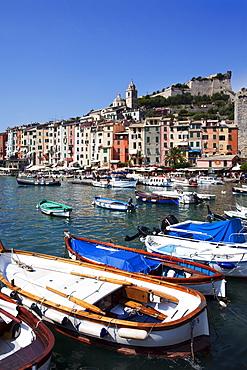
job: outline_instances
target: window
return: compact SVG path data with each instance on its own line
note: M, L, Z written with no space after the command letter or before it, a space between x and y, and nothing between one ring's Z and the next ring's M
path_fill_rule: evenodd
M103 151L103 153L107 153L107 148L104 148Z
M159 143L159 137L156 137L156 143Z
M107 145L110 146L110 141L107 141Z
M150 137L147 137L147 143L150 143Z
M133 149L136 149L136 142L133 142Z
M164 134L163 138L165 139L163 140L167 140L167 134Z
M196 142L196 147L200 147L200 142Z
M207 143L204 143L204 149L207 149Z
M216 135L213 135L213 140L216 140ZM220 138L220 140L221 140L221 139Z
M166 149L167 147L167 143L164 143L163 145Z
M215 142L214 144L213 142L213 148L215 149L217 147Z
M193 132L190 132L190 138L193 138Z
M220 137L219 135L219 140L224 141L225 141L225 136L221 135Z
M120 141L117 141L117 145L120 145Z
M191 142L190 145L190 147L194 147L194 142Z
M228 138L229 141L232 141L232 135L229 135Z
M203 135L202 138L204 140L208 140L208 135Z
M170 133L170 139L173 139L174 138L172 133L171 135Z
M201 136L199 131L198 133L197 131L197 137L200 137Z

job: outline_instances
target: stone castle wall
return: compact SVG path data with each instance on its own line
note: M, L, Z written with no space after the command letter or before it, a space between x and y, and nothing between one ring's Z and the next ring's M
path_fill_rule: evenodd
M245 158L247 158L247 88L243 88L236 94L235 99L235 111L234 116L235 122L238 127L238 149L240 157Z
M234 99L234 94L232 90L231 83L231 72L229 71L222 75L218 76L217 74L202 78L201 77L193 78L185 84L189 88L178 87L174 85L157 94L151 96L154 97L160 95L166 98L180 94L190 93L192 95L212 95L215 93L221 93L229 94Z

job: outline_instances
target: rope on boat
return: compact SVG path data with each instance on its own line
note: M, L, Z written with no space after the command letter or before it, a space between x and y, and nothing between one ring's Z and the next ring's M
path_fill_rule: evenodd
M191 332L190 330L191 338L190 346L191 348L191 352L192 360L194 361L195 356L194 355L194 344L193 331L195 324L195 320L193 320L190 322L191 328Z
M215 287L214 285L214 281L212 281L212 289L214 298L218 301L219 305L223 307L227 307L227 304L222 300L220 300L216 293Z

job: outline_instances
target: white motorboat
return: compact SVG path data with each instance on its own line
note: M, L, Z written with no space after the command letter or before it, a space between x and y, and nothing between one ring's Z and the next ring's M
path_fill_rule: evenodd
M202 263L204 263L228 276L237 277L247 277L247 245L246 238L247 234L243 231L241 220L237 218L213 223L206 223L194 221L189 221L171 224L169 220L173 220L173 216L169 216L162 221L163 226L162 231L159 235L152 235L144 234L141 239L145 242L147 249L151 252L168 254L179 258L183 258Z
M124 175L113 175L112 175L110 180L109 178L109 183L110 187L117 188L135 188L137 184L138 180L139 179L136 179L130 178Z
M247 249L243 248L232 248L231 246L201 242L193 240L191 240L186 244L186 240L163 236L147 235L144 240L147 251L154 253L159 253L185 259L199 263L203 263L213 268L226 276L233 277L238 277L247 278Z
M172 182L170 178L161 176L152 176L143 181L143 184L148 186L163 187L170 187L172 186Z
M224 185L224 181L221 180L221 179L213 177L214 176L200 176L196 178L198 179L197 180L198 184L205 185Z
M110 183L109 179L105 180L101 180L103 179L99 180L92 180L92 185L96 187L99 187L106 188L110 187Z
M233 210L231 206L231 209L223 212L229 218L240 218L244 220L247 220L247 207L245 207L237 203L236 204Z
M197 192L186 192L181 189L176 189L173 191L166 190L158 191L154 191L153 193L161 196L172 197L177 197L179 204L196 204L201 202L205 200L201 198Z

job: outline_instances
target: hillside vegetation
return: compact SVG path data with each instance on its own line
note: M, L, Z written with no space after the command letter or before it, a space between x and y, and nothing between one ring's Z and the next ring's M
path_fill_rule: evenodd
M170 113L165 116L173 118L175 113L177 119L181 120L185 120L189 118L194 120L207 119L225 119L234 120L234 104L230 99L229 95L221 93L216 93L211 96L207 95L192 96L190 93L186 93L166 98L161 96L152 97L148 95L138 99L138 106L145 111L145 116L164 116L164 112L160 113L159 110L169 109Z

